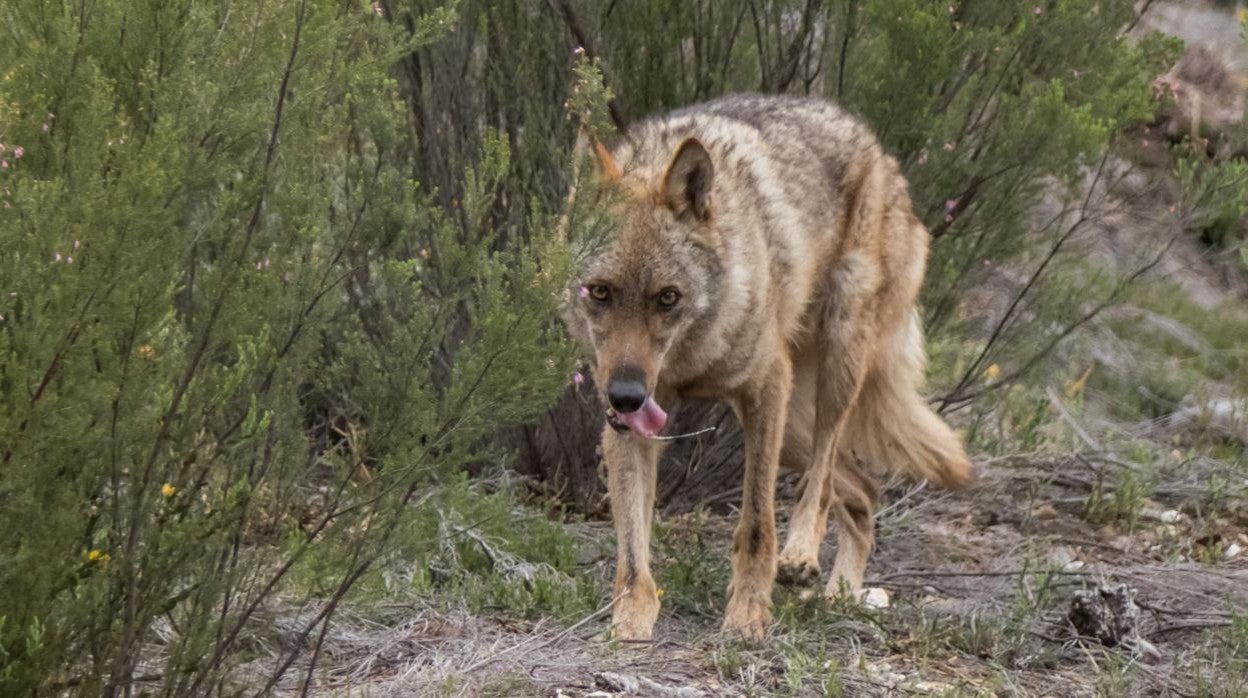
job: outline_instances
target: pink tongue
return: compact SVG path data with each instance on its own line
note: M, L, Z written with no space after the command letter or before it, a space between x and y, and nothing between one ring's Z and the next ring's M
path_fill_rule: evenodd
M651 397L647 397L641 408L631 413L616 413L616 420L642 437L649 438L656 436L666 423L667 415L661 407Z

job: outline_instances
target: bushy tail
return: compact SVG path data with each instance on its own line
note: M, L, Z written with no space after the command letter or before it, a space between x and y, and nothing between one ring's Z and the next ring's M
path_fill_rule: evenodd
M846 446L873 469L899 470L916 478L928 480L941 486L954 488L967 485L974 477L973 467L957 435L926 403L920 393L925 369L925 357L921 333L916 314L889 344L866 380L845 429Z

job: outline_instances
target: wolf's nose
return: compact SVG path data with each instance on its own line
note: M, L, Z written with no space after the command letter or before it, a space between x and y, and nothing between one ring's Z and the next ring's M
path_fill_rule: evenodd
M625 366L612 373L607 388L607 395L610 406L618 413L629 413L634 412L641 408L647 397L644 375L640 369L630 366Z

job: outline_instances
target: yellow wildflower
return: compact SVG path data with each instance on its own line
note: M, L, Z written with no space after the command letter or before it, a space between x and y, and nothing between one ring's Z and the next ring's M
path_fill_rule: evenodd
M998 364L994 363L987 368L984 373L985 377L989 380L995 380L999 376L1000 372L1000 368Z
M177 490L175 486L170 483L165 483L161 488L161 494L166 497L170 497L174 495Z
M147 361L152 361L155 357L155 349L149 344L142 344L137 350L139 357Z
M663 588L656 588L656 593L655 591L656 597L657 599L661 599L663 596L665 592Z
M88 561L102 563L107 562L111 559L110 555L101 551L98 549L92 549L87 554Z

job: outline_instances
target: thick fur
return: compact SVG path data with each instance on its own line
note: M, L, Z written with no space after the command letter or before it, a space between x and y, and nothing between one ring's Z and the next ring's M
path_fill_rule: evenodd
M733 407L746 434L746 467L741 518L733 542L733 574L724 627L756 639L767 631L774 578L792 584L813 584L819 577L819 552L829 515L838 523L838 551L825 593L859 590L873 542L877 487L867 471L900 471L949 487L969 482L972 468L955 433L932 412L920 394L924 370L923 342L915 307L928 252L928 233L914 215L903 175L865 127L829 102L786 97L728 96L638 124L617 144L595 147L599 175L618 196L612 207L619 227L605 243L586 247L578 285L595 290L569 299L568 326L594 352L599 386L625 367L629 376L644 375L647 392L662 405L678 397L719 398ZM649 537L659 443L604 427L603 440L618 547L614 630L623 639L649 639L659 606L649 566ZM783 551L777 551L773 489L780 460L804 473L803 494L794 509Z

